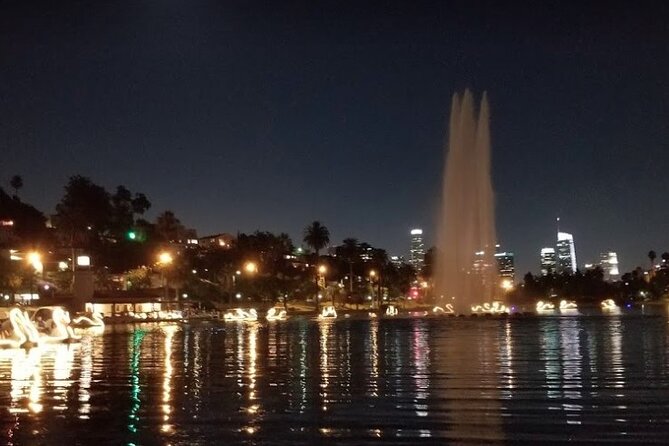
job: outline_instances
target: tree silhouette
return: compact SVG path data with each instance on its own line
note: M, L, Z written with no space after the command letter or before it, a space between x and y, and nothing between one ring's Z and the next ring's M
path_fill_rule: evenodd
M667 268L669 265L669 252L664 252L661 254L662 264L662 268Z
M329 230L318 221L314 221L304 229L304 242L314 250L318 259L321 248L322 249L330 243L329 234Z
M23 181L22 177L18 175L14 175L11 179L10 181L10 185L14 190L14 196L18 196L18 190L22 188L23 186Z
M656 252L654 250L650 250L647 255L650 261L651 265L651 270L655 269L654 268L654 263L657 256Z
M101 237L109 228L112 219L113 209L110 203L110 195L103 187L94 183L88 178L81 176L72 176L65 188L65 194L56 207L56 213L53 217L53 221L62 240L72 249L80 247L89 247Z

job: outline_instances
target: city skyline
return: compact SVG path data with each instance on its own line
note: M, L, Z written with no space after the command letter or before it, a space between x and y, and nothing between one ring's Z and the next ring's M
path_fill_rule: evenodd
M578 240L579 258L593 261L604 249L619 253L622 272L647 263L647 250L665 251L669 238L663 224L669 211L658 205L666 194L663 166L669 163L665 76L667 69L666 26L654 9L640 7L627 11L582 5L554 10L507 8L490 15L482 5L415 5L381 9L364 6L353 11L345 7L212 6L139 7L128 1L102 15L85 3L40 9L12 2L0 7L0 52L12 63L4 65L0 110L1 181L4 186L15 173L25 177L21 197L47 213L52 212L68 176L82 174L108 188L122 183L153 198L149 217L171 208L183 222L202 234L262 230L288 233L297 241L305 223L317 219L329 227L335 242L353 236L394 253L406 253L405 231L418 225L425 230L427 247L434 244L449 96L465 87L488 92L491 108L492 167L498 239L516 255L516 271L537 271L536 249L553 241L548 229L558 213Z

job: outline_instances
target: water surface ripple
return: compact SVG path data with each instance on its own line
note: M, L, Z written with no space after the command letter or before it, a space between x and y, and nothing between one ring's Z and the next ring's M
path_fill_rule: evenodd
M669 433L669 379L667 371L667 318L659 317L613 316L609 317L556 317L509 319L399 319L318 321L299 319L275 323L228 324L212 323L121 326L108 327L104 336L84 336L82 343L0 353L0 401L5 440L8 444L118 444L127 445L286 444L480 444L588 442L666 444Z

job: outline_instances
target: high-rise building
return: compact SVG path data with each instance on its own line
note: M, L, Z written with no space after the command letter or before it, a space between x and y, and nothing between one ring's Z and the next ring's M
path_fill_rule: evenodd
M614 281L618 280L619 276L618 259L616 252L606 252L600 254L600 265L604 273L604 280L609 281Z
M500 278L508 278L513 282L515 279L515 277L514 252L501 252L494 255L497 265Z
M557 253L557 273L573 273L576 271L577 267L574 243L573 234L558 231L557 236L556 255Z
M554 274L556 271L556 266L557 262L555 248L550 247L546 247L541 249L541 258L540 256L541 272L542 276L546 276L550 274Z
M409 263L413 266L416 271L421 271L424 265L424 260L425 252L423 240L423 233L422 229L411 229L410 234L411 238L410 245L410 250Z

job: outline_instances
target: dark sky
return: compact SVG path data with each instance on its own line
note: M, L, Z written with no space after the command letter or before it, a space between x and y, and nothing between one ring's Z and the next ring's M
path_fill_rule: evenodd
M288 232L299 242L303 226L317 218L330 228L333 242L351 236L405 255L410 227L422 226L432 241L443 166L443 147L451 95L467 87L489 92L498 237L504 249L516 251L518 270L538 270L538 249L555 241L555 216L561 216L563 230L574 233L579 264L594 260L602 249L618 251L624 270L645 262L648 249L669 250L667 169L669 165L669 10L659 2L607 8L539 1L540 6L508 8L507 2L404 2L325 2L249 2L150 0L32 3L24 0L0 2L0 176L4 185L12 174L24 175L22 198L51 213L70 174L83 174L111 189L120 183L147 194L153 203L152 216L167 208L200 233L264 230Z

